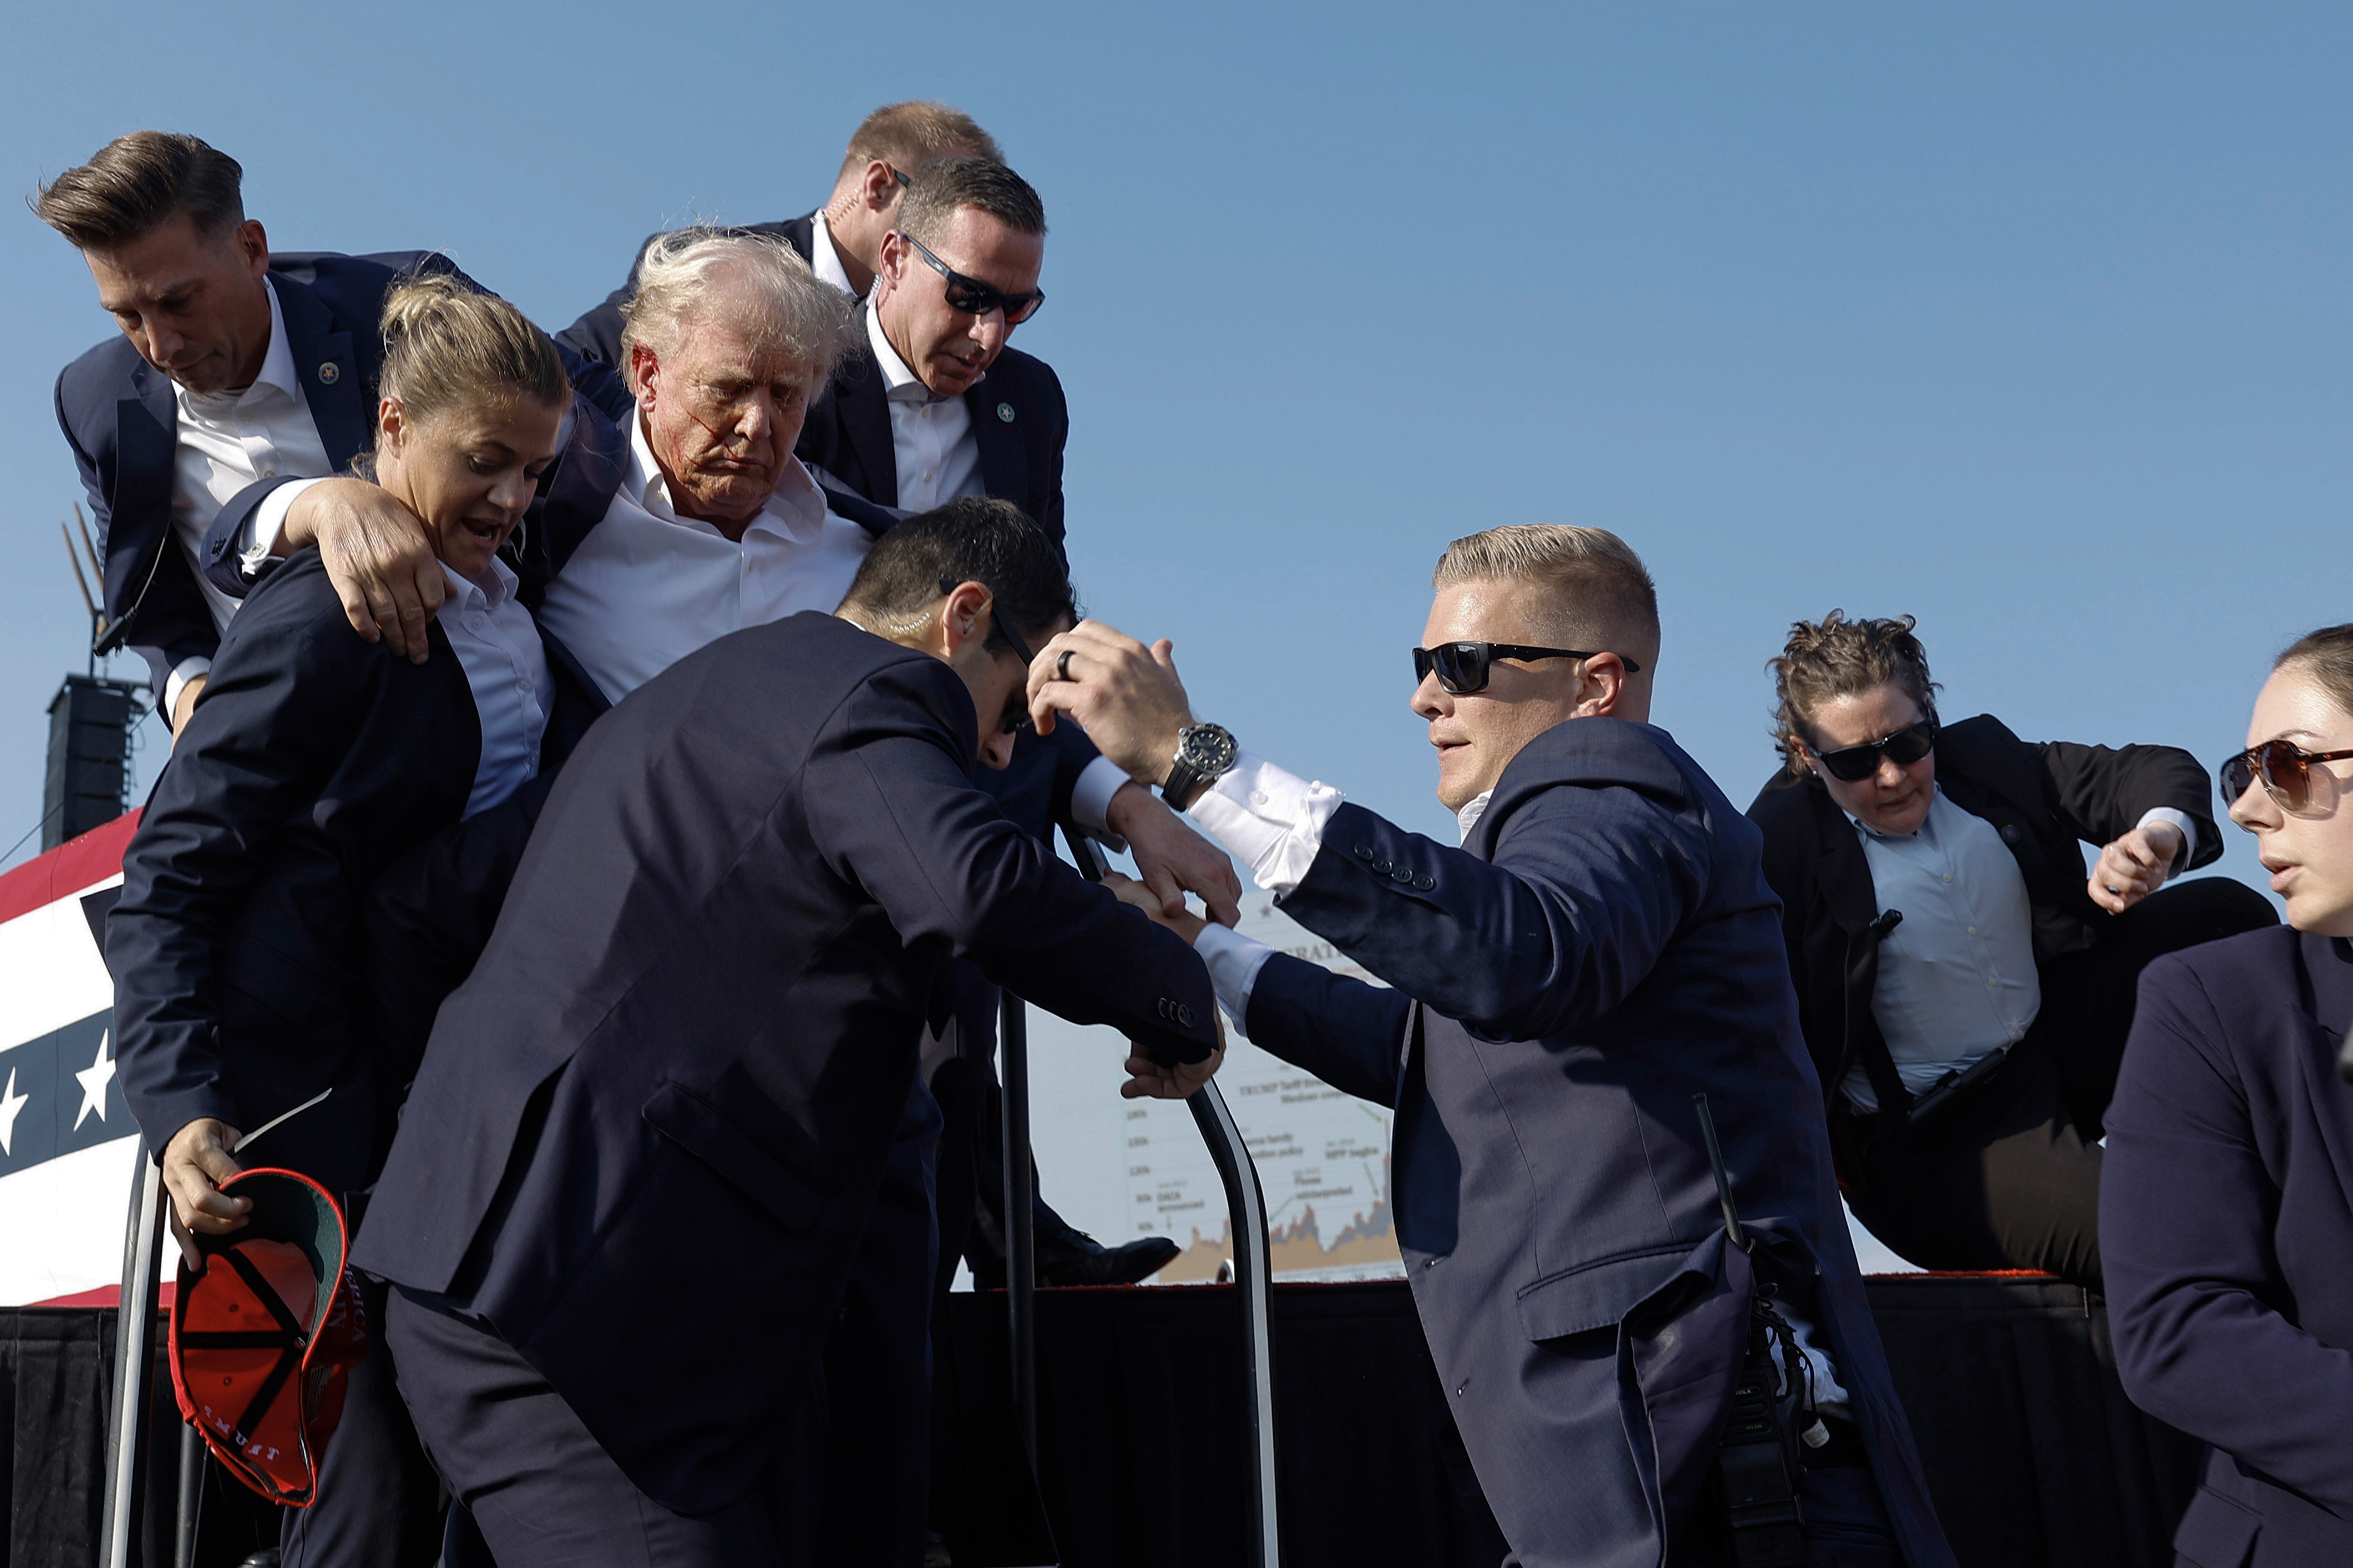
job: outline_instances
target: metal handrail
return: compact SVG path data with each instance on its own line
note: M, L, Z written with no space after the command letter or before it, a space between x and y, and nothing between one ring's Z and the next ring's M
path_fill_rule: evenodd
M1250 1413L1252 1554L1254 1568L1280 1568L1271 1364L1271 1233L1258 1174L1238 1124L1213 1079L1187 1097L1187 1104L1225 1188L1233 1244L1235 1281L1244 1311L1246 1403ZM1012 1255L1016 1237L1029 1240L1027 1025L1018 998L1005 994L1003 1039L1009 1307L1014 1351L1015 1402L1034 1468L1034 1278L1025 1256L1018 1268ZM1090 880L1100 880L1109 865L1095 841L1066 829L1066 838L1081 872ZM1017 1119L1023 1136L1017 1146L1012 1138Z
M1213 1079L1187 1100L1225 1187L1234 1248L1235 1279L1245 1317L1245 1373L1250 1415L1253 1562L1261 1568L1278 1568L1281 1557L1277 1511L1274 1409L1271 1384L1271 1236L1260 1181L1240 1129Z
M141 1150L136 1156L119 1296L116 1353L107 1458L102 1568L128 1568L136 1518L149 1373L156 1318L162 1226L163 1184L160 1170Z

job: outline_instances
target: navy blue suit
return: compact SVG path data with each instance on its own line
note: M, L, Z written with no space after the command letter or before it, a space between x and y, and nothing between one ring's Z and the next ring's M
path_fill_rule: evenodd
M147 363L127 338L116 335L86 353L58 374L55 407L89 496L103 568L103 602L112 642L132 647L149 661L159 694L172 668L189 657L211 657L220 639L185 552L170 549L177 411L173 382ZM426 271L464 277L447 258L428 250L356 256L325 253L274 254L269 267L305 398L333 472L344 472L354 457L370 448L382 351L379 324L385 294L395 279ZM616 415L628 395L613 372L573 357L568 363L583 394Z
M441 1011L355 1258L449 1321L487 1325L474 1339L522 1357L633 1487L680 1514L715 1515L744 1502L807 1395L913 1079L937 965L959 952L1066 1017L1113 1024L1166 1057L1200 1058L1214 1039L1207 976L1183 946L1056 863L975 786L976 718L963 685L944 665L829 616L807 614L723 637L646 684L596 725L558 779L481 963ZM485 1467L523 1461L467 1448L468 1358L440 1353L404 1388L444 1472L504 1560L532 1538L501 1515Z
M2122 1382L2134 1402L2155 1416L2214 1446L2175 1542L2182 1562L2206 1568L2316 1568L2353 1561L2353 1089L2337 1077L2337 1055L2353 1017L2353 944L2279 927L2230 938L2156 960L2144 972L2136 1019L2111 1107L2100 1213L2111 1321Z
M1279 905L1396 989L1379 989L1278 953L1258 973L1245 1026L1251 1040L1351 1093L1397 1108L1392 1166L1397 1234L1431 1351L1470 1456L1504 1535L1529 1568L1653 1565L1695 1505L1715 1454L1746 1336L1753 1263L1727 1244L1691 1095L1709 1094L1744 1221L1766 1239L1764 1270L1824 1331L1905 1558L1916 1568L1949 1563L1841 1222L1818 1083L1799 1033L1773 896L1760 871L1761 836L1660 729L1599 717L1560 723L1519 752L1461 849L1409 834L1353 804L1334 813L1308 876Z

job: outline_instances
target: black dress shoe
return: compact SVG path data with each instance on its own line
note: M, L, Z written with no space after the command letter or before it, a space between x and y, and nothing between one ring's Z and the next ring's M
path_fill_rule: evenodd
M1145 1237L1117 1247L1106 1247L1084 1233L1064 1226L1050 1237L1039 1235L1035 1244L1036 1282L1042 1287L1127 1285L1140 1283L1180 1255L1181 1247L1167 1237ZM976 1290L994 1290L1006 1289L1005 1260L994 1255L967 1255Z
M1179 1255L1182 1247L1167 1237L1150 1237L1109 1248L1084 1233L1067 1227L1050 1241L1041 1236L1037 1249L1038 1282L1043 1286L1106 1286L1136 1284L1160 1270Z

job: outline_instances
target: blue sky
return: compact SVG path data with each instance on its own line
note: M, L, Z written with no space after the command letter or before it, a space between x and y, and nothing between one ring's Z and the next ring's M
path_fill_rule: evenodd
M1067 489L1073 558L1087 604L1125 628L1174 637L1200 709L1262 752L1418 828L1446 831L1420 728L1403 709L1431 563L1451 537L1498 522L1560 520L1616 529L1660 577L1667 627L1656 712L1742 805L1770 771L1764 664L1790 619L1828 610L1919 616L1951 717L1992 710L2028 737L2177 742L2208 762L2235 747L2269 655L2298 631L2353 616L2348 526L2349 157L2342 77L2353 21L2342 8L1833 7L929 6L446 5L396 9L307 5L18 7L0 71L0 141L13 193L142 125L198 132L245 163L248 205L280 249L439 247L554 329L603 296L647 231L686 218L783 218L823 200L849 127L877 102L928 95L959 103L992 130L1049 206L1048 308L1018 338L1063 375L1073 414ZM78 258L27 214L0 212L0 447L16 568L0 587L0 847L37 819L47 698L79 657L80 614L56 532L79 490L48 403L57 367L111 330ZM2256 869L2235 840L2222 869Z

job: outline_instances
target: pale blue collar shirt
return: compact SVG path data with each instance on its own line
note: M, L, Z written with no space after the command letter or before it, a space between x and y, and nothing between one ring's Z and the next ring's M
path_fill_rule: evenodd
M2032 912L2019 864L1992 825L1953 804L1939 788L1920 829L1905 837L1883 834L1852 817L1866 858L1879 912L1900 909L1904 919L1882 941L1873 1005L1875 1017L1905 1087L1916 1096L1942 1078L2022 1038L2039 1013L2042 997L2032 946ZM1841 1086L1847 1097L1864 1110L1877 1109L1877 1099L1859 1062Z
M459 659L473 698L482 735L476 777L463 815L468 817L502 803L538 773L541 745L553 700L552 676L541 637L529 612L513 598L518 578L504 563L494 557L483 579L467 578L443 563L448 592L437 616Z

